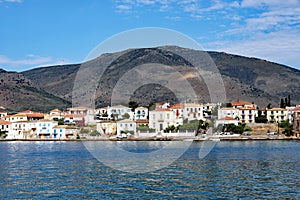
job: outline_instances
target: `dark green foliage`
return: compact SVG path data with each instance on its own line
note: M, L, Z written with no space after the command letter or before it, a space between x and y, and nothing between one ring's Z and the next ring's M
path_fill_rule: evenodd
M284 129L282 133L286 135L287 136L292 136L293 134L293 125L289 123L289 122L287 119L286 121L279 123L279 127L283 128Z
M101 135L97 130L93 130L90 134L92 136L97 136Z
M259 117L255 117L255 123L267 123L268 121L266 117L262 116L257 116Z
M178 131L178 127L173 126L175 125L170 125L172 126L169 126L165 129L164 130L165 133L171 132L175 132Z
M127 113L126 112L123 116L122 114L122 118L125 119L129 119L130 117L131 116Z
M226 124L225 126L224 124L223 131L224 132L230 132L234 133L241 134L245 131L245 124L233 125L235 124Z
M136 108L140 105L135 101L129 101L128 106L128 107L132 109L133 113L135 109Z

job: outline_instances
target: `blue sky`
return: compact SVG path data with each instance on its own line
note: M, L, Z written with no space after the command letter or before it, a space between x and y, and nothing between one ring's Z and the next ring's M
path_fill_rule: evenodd
M44 66L56 64L77 63L81 62L93 48L111 36L130 29L146 27L160 27L175 30L187 35L202 45L205 50L222 51L252 57L256 57L283 64L300 69L300 0L251 0L223 1L215 0L211 1L201 0L83 0L0 0L0 68L11 71L21 71L39 66Z

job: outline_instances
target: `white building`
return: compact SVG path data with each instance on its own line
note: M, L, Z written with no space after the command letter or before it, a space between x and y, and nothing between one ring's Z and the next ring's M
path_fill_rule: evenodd
M140 107L136 108L134 112L135 120L147 120L148 118L148 108L143 107Z
M18 122L12 122L11 129L11 130L8 135L9 138L14 139L21 139L36 138L37 125L36 121L20 121Z
M121 105L116 105L114 106L108 106L107 108L107 112L108 116L110 119L114 119L118 120L119 119L123 119L123 118L126 113L130 115L129 119L134 119L134 112L131 111L131 108Z
M183 116L184 118L190 120L188 121L192 120L196 120L194 119L200 120L204 120L203 109L203 105L198 103L185 103L184 105L184 109Z
M1 120L0 121L0 131L6 133L8 137L8 135L10 131L11 133L12 123L7 121Z
M221 119L226 117L227 116L231 117L232 118L237 119L239 116L239 109L231 107L226 107L218 109L218 119Z
M223 125L230 124L238 125L239 121L239 120L236 119L229 116L225 116L224 118L219 118L221 119L216 120L215 125L215 127L218 127L220 125L225 126Z
M174 113L171 109L167 108L156 108L155 110L151 111L149 111L149 128L154 129L157 131L155 132L161 131L168 127L169 126L173 125L177 126L178 125L174 123L175 116L174 118Z
M117 124L117 136L119 136L123 133L127 133L132 132L135 136L136 134L136 122L132 120L128 119L123 119L125 120L121 120L116 122Z
M40 120L36 122L36 131L37 129L36 133L38 138L53 138L54 131L53 128L54 127L58 125L58 123L57 121L47 120Z
M245 108L241 107L243 108L239 108L239 113L238 117L240 122L243 123L255 123L255 117L259 116L258 115L258 110L257 110L253 108Z
M50 111L49 116L50 114L49 118L50 120L54 120L54 119L58 120L59 119L63 119L64 117L64 112L60 111L62 110L56 109L54 109Z
M84 125L91 124L96 124L95 115L95 111L94 109L83 106L79 106L79 107L68 108L67 110L67 114L65 116L65 122L67 117L68 119L66 120L72 121L71 117L72 118L73 117L73 121L79 120L77 119L75 120L74 118L78 118L82 116L83 116L84 120Z

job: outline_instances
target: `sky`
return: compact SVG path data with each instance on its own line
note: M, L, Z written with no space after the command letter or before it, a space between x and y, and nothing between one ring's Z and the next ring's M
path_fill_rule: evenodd
M102 42L121 32L144 27L160 27L177 31L191 38L200 44L204 50L224 52L262 59L286 65L300 70L300 0L226 0L222 1L218 0L103 0L42 0L0 0L0 68L10 71L22 71L41 66L75 63L81 63L91 51Z

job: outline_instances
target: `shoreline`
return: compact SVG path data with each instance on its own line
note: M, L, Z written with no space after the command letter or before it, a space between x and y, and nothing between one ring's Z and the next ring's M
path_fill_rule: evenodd
M119 139L115 138L109 139L104 138L90 139L37 139L39 138L31 139L0 139L0 142L11 142L18 141L23 142L21 141L32 142L75 142L104 141L193 141L197 142L210 141L290 141L288 140L300 141L300 138L292 137L283 137L285 138L279 137L225 137L221 138L217 138L210 140L211 139L195 138L133 138Z

